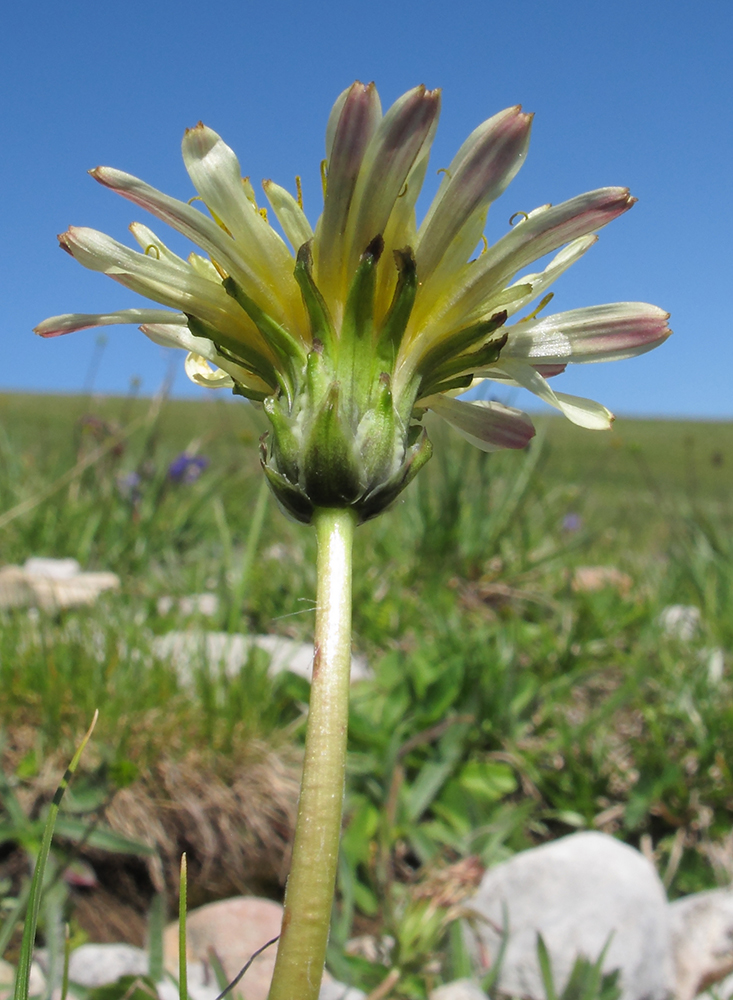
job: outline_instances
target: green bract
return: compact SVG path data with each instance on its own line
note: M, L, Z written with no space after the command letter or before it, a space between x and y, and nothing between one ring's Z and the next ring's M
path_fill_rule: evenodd
M352 506L362 521L377 515L397 497L431 455L431 446L425 432L411 417L423 377L417 376L397 393L393 391L396 358L409 320L417 286L415 261L410 247L394 253L399 276L388 312L380 320L375 314L375 273L384 249L384 239L377 235L362 254L347 297L341 330L338 337L327 307L312 277L312 255L309 241L299 249L296 272L310 320L312 350L291 369L281 394L268 397L263 405L273 427L261 450L264 471L279 502L296 518L309 523L314 507ZM427 371L440 380L440 362ZM499 356L501 341L492 348L492 359Z

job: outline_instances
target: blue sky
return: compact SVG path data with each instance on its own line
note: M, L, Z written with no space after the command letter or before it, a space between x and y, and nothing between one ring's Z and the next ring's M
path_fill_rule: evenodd
M98 330L42 342L30 329L45 316L71 311L106 311L143 303L108 278L86 271L58 249L55 236L70 224L92 226L132 243L125 227L145 213L96 184L85 171L99 164L120 167L185 200L194 193L179 157L182 130L201 119L225 137L254 181L270 177L292 189L295 173L303 176L305 207L313 222L320 211L319 164L327 115L337 94L354 79L375 80L385 106L416 82L443 89L443 109L426 188L438 187L436 174L478 122L517 102L536 114L527 164L489 215L487 235L491 243L505 231L510 215L605 185L628 185L640 203L601 233L600 243L557 283L553 311L618 300L647 300L671 311L674 336L656 352L628 362L578 367L557 379L557 389L598 398L617 413L732 418L733 316L729 301L733 268L733 92L733 4L728 0L694 5L676 0L639 2L446 2L296 3L283 0L255 3L221 0L215 5L167 0L118 4L29 2L6 11L0 72L5 143L0 161L4 235L0 247L4 346L0 390L80 391L89 375ZM133 377L141 378L143 392L154 392L171 364L171 353L152 345L133 327L111 327L95 374L95 391L125 393ZM206 393L186 382L182 353L174 353L176 394Z

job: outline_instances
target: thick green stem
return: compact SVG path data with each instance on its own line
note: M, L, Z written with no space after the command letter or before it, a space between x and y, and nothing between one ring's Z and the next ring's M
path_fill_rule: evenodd
M318 545L315 650L303 773L291 869L287 885L283 923L269 1000L317 1000L323 971L335 884L341 827L347 733L351 650L351 558L355 517L349 509L318 509L314 516Z

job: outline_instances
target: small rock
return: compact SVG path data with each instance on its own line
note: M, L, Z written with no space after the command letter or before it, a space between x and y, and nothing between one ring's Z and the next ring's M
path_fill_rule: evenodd
M487 1000L487 996L483 991L475 980L465 978L450 982L439 987L429 993L429 1000Z
M594 961L611 938L603 966L604 972L621 969L622 1000L665 1000L674 986L669 909L662 884L652 864L639 852L606 834L584 831L519 854L487 872L476 895L466 904L478 917L472 924L481 972L487 970L498 954L503 924L503 906L508 912L509 938L499 978L499 992L539 1000L546 998L537 959L537 934L541 932L551 957L556 991L562 992L578 954Z
M733 891L726 889L718 889L686 896L670 904L671 928L676 976L676 1000L690 1000L698 994L733 973Z
M257 647L270 655L269 674L273 676L287 669L310 681L312 676L313 644L297 642L281 636L232 634L221 632L188 631L173 631L157 637L153 643L153 653L157 658L170 661L176 670L182 683L191 683L197 666L205 662L208 668L222 668L227 676L236 676L245 664L252 650ZM368 666L362 657L352 656L351 682L371 676Z
M366 1000L367 994L361 990L344 984L324 976L319 993L319 1000Z
M200 961L187 963L187 979L188 993L192 1000L216 1000L221 990L209 962ZM178 986L168 978L156 985L159 1000L180 1000L180 994ZM236 1000L238 993L236 987L231 996ZM178 977L178 968L174 975ZM250 994L246 994L248 1000Z
M392 954L396 941L391 935L383 935L379 937L367 934L348 939L344 948L345 955L360 957L373 964L380 963L388 967L392 965Z
M616 590L621 596L626 597L630 592L633 585L632 578L615 567L601 566L577 567L573 575L572 588L575 592L595 592L610 587Z
M0 1000L8 1000L12 997L15 978L15 968L9 963L0 958Z
M38 963L34 962L31 965L29 984L29 995L31 997L45 994L47 987L46 979Z
M701 614L699 607L687 605L675 604L664 608L659 615L658 621L666 636L685 642L690 642L695 636L700 626Z
M714 995L717 1000L730 1000L733 996L733 975L729 975L716 984L714 991L711 991L710 996Z
M192 962L208 962L210 949L214 949L230 982L237 975L255 951L280 933L283 910L280 905L270 900L253 897L235 897L230 899L205 905L189 912L187 918L187 939L188 959ZM255 959L242 980L242 991L248 1000L266 1000L276 957L277 945L272 945ZM178 973L178 922L173 922L164 931L164 962L166 970L177 977ZM202 996L199 1000L210 1000Z
M199 615L206 617L214 617L219 611L219 600L217 594L206 592L199 594L188 595L178 598L170 596L162 596L157 600L156 607L157 613L162 616L166 616L176 609L181 616L188 617Z
M722 648L717 647L706 652L708 681L713 686L717 686L721 681L723 677L725 668L725 654Z
M69 979L74 983L87 988L93 988L113 983L124 975L141 976L148 974L148 956L144 950L127 944L86 943L71 952L69 960Z
M16 971L15 967L0 958L0 1000L10 1000L13 996ZM29 997L43 996L46 991L46 978L38 962L33 961L31 965L29 984Z
M51 559L32 557L27 560L23 567L10 565L0 568L0 608L23 607L38 607L47 612L54 612L67 608L93 604L103 591L119 589L120 581L116 574L109 572L88 573L80 571L79 563L73 559Z
M22 567L27 574L57 580L67 580L81 573L81 567L77 560L72 558L59 559L40 557L29 557Z

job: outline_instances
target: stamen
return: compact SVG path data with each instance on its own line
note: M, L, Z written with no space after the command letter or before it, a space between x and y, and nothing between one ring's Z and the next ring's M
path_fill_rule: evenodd
M213 258L211 258L211 262L215 269L222 279L222 280L226 280L229 276L228 272Z
M144 255L148 255L150 250L154 250L156 255L156 259L160 260L160 252L159 247L154 244L150 244L145 248Z
M209 206L207 205L202 197L197 195L189 199L187 203L189 205L196 201L200 201L205 204L212 217L219 227L225 231L230 238L232 235L230 231L223 222Z
M321 179L324 199L325 199L327 190L327 183L328 167L327 160L323 159L320 164Z
M298 175L296 175L295 180L297 192L297 202L301 210L303 210L303 201L302 186L301 177Z
M529 214L523 211L518 211L511 216L509 220L509 225L514 226L516 221L519 220L524 221L529 219Z
M435 172L439 175L441 174L445 174L448 179L452 181L452 176L450 172L447 168L440 168Z
M481 251L480 256L486 253L489 245L486 236L482 233L481 239L483 246Z
M247 199L253 206L257 207L254 189L251 183L249 176L245 177L242 177L242 185Z
M260 216L266 221L264 222L268 222L267 209L264 207L258 209Z
M555 292L549 292L541 299L539 305L529 314L519 322L526 322L535 319L538 315L549 303L553 299Z

